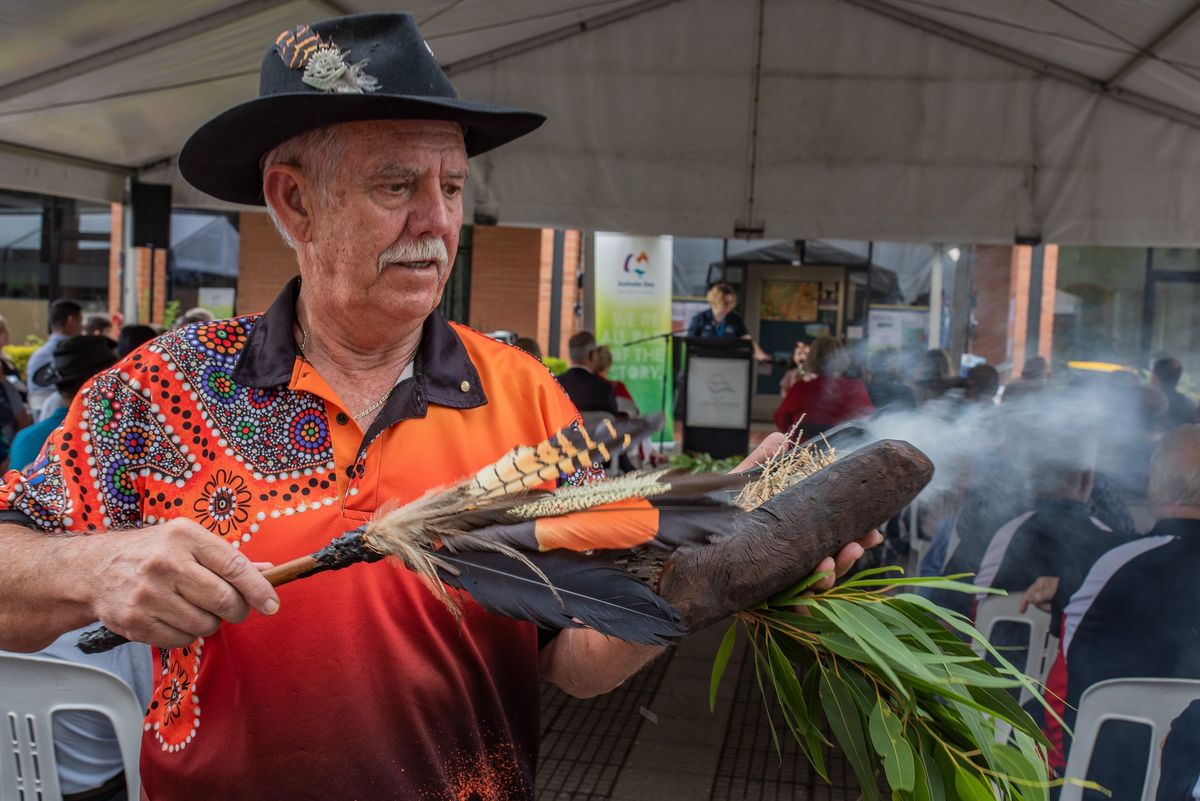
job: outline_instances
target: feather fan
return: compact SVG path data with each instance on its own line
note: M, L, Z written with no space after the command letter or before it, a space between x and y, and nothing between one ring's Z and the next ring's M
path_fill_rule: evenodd
M657 418L604 422L594 433L572 424L537 445L522 445L453 486L433 490L407 504L384 504L371 522L339 537L318 552L275 567L264 574L275 586L318 573L392 556L423 577L454 613L459 609L447 586L463 589L488 610L558 628L584 624L606 634L636 642L660 643L681 635L677 612L634 577L601 558L580 556L569 552L620 551L648 544L673 549L682 544L702 542L733 529L746 504L714 499L713 492L745 489L757 472L732 475L688 475L675 471L655 470L551 490L555 481L608 461L661 425ZM80 647L90 652L106 650L124 641L105 628L81 636Z

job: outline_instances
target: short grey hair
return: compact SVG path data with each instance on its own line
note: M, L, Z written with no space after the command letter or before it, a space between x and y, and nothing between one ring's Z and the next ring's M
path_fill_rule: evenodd
M572 362L581 364L586 362L596 350L597 343L593 333L586 331L581 331L573 335L568 342L568 353Z
M1176 427L1164 435L1155 452L1151 464L1148 495L1154 504L1161 507L1172 506L1200 508L1200 425L1191 424Z
M338 123L299 134L285 141L268 152L261 161L261 169L264 173L271 166L282 163L302 169L311 177L323 201L328 199L328 182L340 167L344 146L344 138L338 132ZM266 199L267 214L284 243L295 251L295 244L290 234L280 222L277 212L271 205L270 200Z

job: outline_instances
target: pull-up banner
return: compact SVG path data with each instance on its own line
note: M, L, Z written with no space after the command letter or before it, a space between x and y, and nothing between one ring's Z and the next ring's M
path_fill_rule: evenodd
M594 285L595 335L599 343L612 349L613 363L608 379L625 383L643 415L664 412L666 439L673 439L672 405L673 391L670 366L672 317L671 312L672 236L651 237L597 232L594 236Z

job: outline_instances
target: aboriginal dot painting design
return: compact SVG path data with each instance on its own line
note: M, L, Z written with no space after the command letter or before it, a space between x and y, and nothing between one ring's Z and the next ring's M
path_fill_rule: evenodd
M171 650L159 649L159 675L146 714L144 729L163 751L176 752L186 747L198 733L201 720L200 698L197 683L204 639L200 638L189 646Z
M202 420L226 455L244 463L256 479L314 469L333 469L332 439L323 403L320 399L308 394L238 385L233 381L233 371L256 318L245 317L192 325L167 334L155 341L152 350L161 354L175 372L176 384L199 407Z
M8 495L9 506L25 514L42 530L57 531L69 527L72 522L72 504L63 482L61 462L57 454L51 453L43 456L32 466L23 482L13 484Z
M83 418L80 424L80 437L91 479L102 507L104 528L129 528L144 522L141 508L144 480L151 477L157 482L172 483L181 490L196 471L196 457L181 440L159 405L153 401L151 388L126 373L112 371L101 375L85 390ZM71 455L69 462L85 461Z

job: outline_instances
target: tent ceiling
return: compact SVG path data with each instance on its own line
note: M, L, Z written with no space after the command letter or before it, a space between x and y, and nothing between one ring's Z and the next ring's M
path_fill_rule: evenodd
M544 110L552 121L535 135L475 161L470 202L505 222L698 235L1009 242L1019 235L1067 243L1200 245L1200 107L1200 3L1195 0L595 0L413 0L407 5L463 95ZM46 0L7 5L0 43L0 186L103 200L119 198L125 175L176 182L177 205L214 205L182 184L171 161L189 132L208 117L255 94L260 53L280 30L330 15L392 8L379 0L195 0L188 2Z

